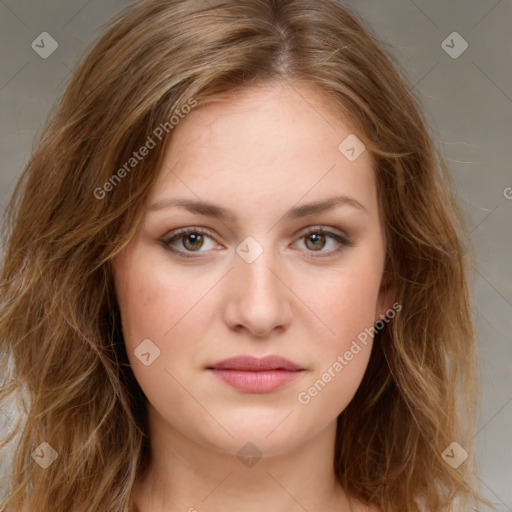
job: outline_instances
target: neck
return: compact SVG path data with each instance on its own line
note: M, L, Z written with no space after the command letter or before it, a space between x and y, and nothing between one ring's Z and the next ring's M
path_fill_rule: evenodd
M193 440L168 424L150 407L148 415L151 444L151 456L147 473L136 481L132 494L136 512L196 512L205 508L213 512L224 510L243 510L247 512L258 512L266 508L279 510L283 512L295 512L301 509L346 512L359 510L349 499L335 478L333 460L336 425L335 421L316 436L283 454L260 457L252 445L246 445L246 453L227 453ZM240 448L246 444L241 441Z

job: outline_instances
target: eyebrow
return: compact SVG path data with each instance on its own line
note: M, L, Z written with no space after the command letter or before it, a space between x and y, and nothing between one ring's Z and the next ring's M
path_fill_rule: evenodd
M216 218L222 221L229 221L235 223L239 220L234 212L218 205L200 200L192 200L184 198L169 198L158 201L147 209L153 211L173 207L179 207L196 214ZM281 220L293 220L329 211L338 207L342 207L349 206L362 212L368 214L367 210L359 201L352 197L345 195L341 195L314 202L293 207L286 212Z

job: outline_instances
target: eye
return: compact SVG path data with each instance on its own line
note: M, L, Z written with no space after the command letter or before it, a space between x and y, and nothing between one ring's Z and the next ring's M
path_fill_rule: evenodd
M191 254L207 252L208 248L202 251L200 249L204 248L206 238L207 239L213 240L207 229L197 227L192 227L188 228L181 228L172 232L170 237L165 237L161 242L166 250L179 257L186 258L194 258L199 257ZM341 235L320 227L310 227L299 239L300 241L305 240L305 245L308 252L327 254L327 256L337 253L347 246L351 246L354 244ZM333 243L335 249L327 250L323 250L328 244L329 238ZM176 247L177 242L182 247L180 248Z
M300 237L300 241L305 240L305 247L311 250L307 252L324 253L328 256L341 251L344 247L354 245L349 240L341 235L325 229L321 227L311 227ZM334 242L334 250L322 250L328 245L327 240L330 239Z
M198 250L204 245L205 238L213 239L208 235L208 231L199 227L193 227L191 228L183 228L173 231L170 238L162 240L164 247L172 253L180 256L192 258L196 256L190 256L185 253L190 252L206 252ZM179 241L184 249L175 249L174 244Z

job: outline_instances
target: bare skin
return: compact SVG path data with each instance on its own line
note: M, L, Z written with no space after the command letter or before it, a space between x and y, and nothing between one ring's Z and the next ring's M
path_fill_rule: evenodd
M393 303L391 289L382 286L385 255L385 238L379 216L374 172L369 154L365 150L352 162L337 147L352 132L349 125L331 116L325 100L310 88L282 83L247 89L226 102L201 106L189 113L176 128L162 169L147 199L148 212L135 238L114 262L114 277L127 351L136 377L147 398L152 457L148 475L135 484L132 497L140 512L218 512L227 510L296 512L311 511L353 512L377 511L346 495L335 479L332 465L337 418L352 399L366 371L372 344L372 338L344 365L308 403L298 400L352 345L357 336L384 316ZM303 371L290 382L270 392L247 392L232 388L206 368L222 359L243 354L259 357L275 353L300 365ZM239 218L221 220L177 207L149 208L164 199L177 197L214 203L232 211ZM290 208L342 195L350 196L364 208L348 204L300 218L283 217ZM133 352L147 338L161 353L146 367ZM178 228L204 228L206 233L181 234L170 243L177 253L170 252L164 245ZM350 241L344 245L330 235L304 233L307 227L321 227ZM253 255L259 247L262 253L250 263L236 252L240 244ZM251 465L237 454L249 442L251 447Z

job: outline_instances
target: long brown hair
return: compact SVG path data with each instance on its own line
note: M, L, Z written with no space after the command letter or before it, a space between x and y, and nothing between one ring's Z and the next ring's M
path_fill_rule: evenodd
M387 512L445 511L458 501L467 509L481 501L472 444L477 419L479 394L471 302L474 258L467 230L452 191L453 185L441 154L434 145L420 103L401 74L399 63L357 15L332 0L152 0L137 3L118 16L76 69L16 187L4 218L4 258L1 274L0 338L4 381L0 404L13 397L23 410L1 445L16 444L9 470L8 492L0 507L1 512L42 511L129 511L132 484L146 470L149 458L145 398L127 362L110 264L129 242L141 220L144 200L158 173L175 121L189 110L223 98L241 88L275 80L308 84L329 99L334 114L349 120L374 162L380 210L387 237L386 270L403 310L376 337L367 371L355 397L338 418L334 467L337 478L350 494ZM455 441L469 456L459 467L452 467L443 454ZM39 452L53 454L59 458L45 469L35 462ZM149 137L156 144L142 159L132 160L134 152L148 143Z

